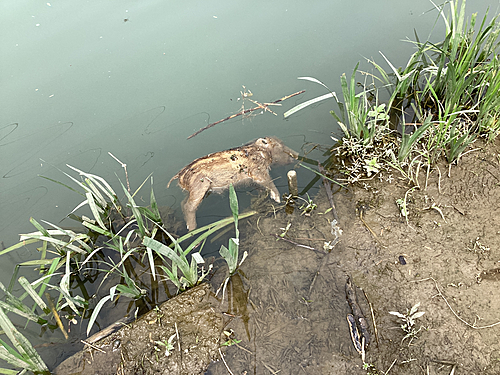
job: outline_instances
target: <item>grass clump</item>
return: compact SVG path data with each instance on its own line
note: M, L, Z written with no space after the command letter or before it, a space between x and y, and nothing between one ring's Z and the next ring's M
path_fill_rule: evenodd
M251 216L255 211L238 215L236 195L232 188L230 201L234 216L223 219L177 238L166 230L161 217L151 183L150 201L148 206L138 206L135 197L148 179L133 193L120 182L125 203L121 202L112 186L104 178L67 166L79 175L80 179L65 173L78 187L77 189L57 181L53 181L68 188L82 196L83 201L67 216L81 223L86 230L81 232L65 229L45 221L30 220L37 231L20 235L20 242L0 252L0 256L27 246L35 245L39 259L30 260L17 265L9 286L0 285L5 297L0 303L0 325L12 343L12 347L0 339L0 357L13 366L39 373L48 373L46 365L22 334L15 329L6 313L12 314L40 325L42 330L59 328L67 339L67 334L61 319L88 319L87 334L91 332L92 327L108 302L116 303L118 298L130 299L128 310L134 307L143 311L153 308L157 302L157 288L163 283L167 296L171 296L169 285L174 285L178 293L201 283L210 271L211 266L205 268L205 262L201 254L206 239L215 232L234 222L236 226L236 239L231 239L237 246L238 242L237 219ZM36 267L39 274L37 279L31 282L18 274L21 267ZM95 296L105 281L115 275L109 293L99 298ZM226 259L233 272L233 263L237 262L238 252L230 242L229 249L234 251ZM25 292L20 296L15 296L13 292L17 282ZM93 294L87 290L88 283L100 283ZM149 274L149 283L136 271L137 267L145 268L142 274ZM1 373L18 373L7 369L0 369ZM76 214L85 208L88 215ZM184 247L185 241L190 243Z
M417 185L416 176L421 168L431 169L443 156L449 164L456 162L471 143L479 137L492 141L500 132L500 96L499 47L500 22L497 15L487 22L488 13L480 21L475 13L466 20L465 7L466 1L452 0L440 6L433 4L445 25L445 38L441 43L420 42L417 33L413 42L416 48L404 68L397 68L381 53L384 60L389 67L387 71L377 62L369 60L377 74L358 71L358 64L348 80L345 74L340 77L343 102L329 88L330 94L319 98L336 98L338 110L331 112L342 130L342 136L330 150L326 166L338 166L337 170L343 174L348 182L357 182L372 178L378 172L395 168ZM360 74L365 77L360 84L356 79ZM378 99L383 96L389 98L384 103ZM311 81L325 85L316 79L307 78Z

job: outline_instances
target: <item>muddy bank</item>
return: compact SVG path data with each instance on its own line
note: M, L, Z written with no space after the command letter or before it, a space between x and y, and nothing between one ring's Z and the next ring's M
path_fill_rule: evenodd
M82 351L69 358L58 366L53 373L57 375L83 374L159 374L163 373L185 375L202 373L211 361L218 357L219 339L222 331L223 321L219 306L208 284L202 284L164 303L130 324L126 325L117 332L87 347Z
M363 296L359 299L370 326L373 339L367 351L366 361L379 370L395 374L449 374L455 364L455 374L500 374L500 345L497 339L500 328L500 302L496 297L500 255L498 238L500 198L499 143L487 146L476 141L475 150L465 155L448 175L448 167L444 164L430 173L426 183L426 174L420 170L419 187L409 191L412 186L396 172L380 176L334 195L343 234L341 240L329 254L321 254L325 241L331 241L331 213L324 214L329 207L323 191L314 200L319 206L310 217L298 214L286 215L282 210L246 221L247 228L242 228L242 249L249 249L250 255L241 268L245 295L248 300L248 310L230 323L241 342L240 347L232 346L226 351L226 361L234 374L263 374L277 372L288 374L365 374L360 357L351 343L346 318L349 309L345 296L344 287L347 275L351 275L355 283L364 290L373 307L378 336L377 344L369 306ZM402 341L406 334L401 328L401 323L390 311L405 312L417 303L425 314L415 321L415 338ZM289 223L287 238L320 251L313 251L277 240L273 235L282 233ZM403 199L407 197L408 224L402 214L396 200ZM218 361L209 367L209 374L225 373L224 365Z
M487 145L476 142L474 151L467 153L450 171L443 163L428 175L420 171L417 189L397 172L383 174L337 193L334 198L343 234L333 249L327 252L335 237L331 224L333 217L323 189L314 200L318 207L308 216L297 210L290 216L268 199L260 214L240 222L240 250L250 252L239 272L228 283L222 305L204 286L202 292L192 290L178 297L182 307L164 311L164 306L175 303L177 297L161 306L161 320L154 310L133 325L141 335L132 337L128 326L98 345L113 355L100 363L126 373L226 374L229 368L233 374L375 374L385 372L396 375L413 374L500 374L500 345L497 338L500 330L500 302L496 297L500 278L499 219L496 214L500 208L500 144ZM366 362L372 366L368 372L353 344L346 317L351 311L346 299L345 286L348 275L357 286L358 301L369 325L371 342L366 352ZM416 320L412 337L405 337L400 320L389 312L404 313L417 303L425 314ZM73 369L80 371L57 373L109 373L109 368L77 367L92 360L88 350L82 356L73 358ZM212 290L217 290L227 273L223 266L210 281ZM220 358L218 348L229 339L221 331L234 331L232 345L223 348L225 364ZM168 341L172 336L174 349L168 357L158 341ZM286 239L309 247L300 247L275 237L286 231ZM93 350L93 362L98 361L101 352ZM175 322L177 322L180 340L176 336ZM201 302L201 308L196 307L194 301ZM406 206L400 205L406 196ZM408 212L408 222L402 213Z

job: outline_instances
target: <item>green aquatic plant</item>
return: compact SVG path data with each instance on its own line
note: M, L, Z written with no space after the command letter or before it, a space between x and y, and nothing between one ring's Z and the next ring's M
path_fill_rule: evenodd
M498 115L500 111L500 100L498 93L500 86L500 75L498 71L498 55L500 24L496 16L487 23L487 13L477 27L477 14L473 14L468 22L466 19L465 10L466 1L460 3L456 0L449 2L449 16L445 15L444 5L438 6L434 4L445 24L446 28L444 41L437 44L415 41L416 51L411 57L404 69L396 69L382 53L391 70L392 76L372 60L373 65L380 73L382 82L391 94L389 105L392 113L399 113L404 118L405 112L411 109L414 117L412 121L421 124L410 137L403 136L402 149L398 156L400 163L410 156L410 152L426 133L421 143L430 156L430 162L434 163L441 155L445 155L449 163L454 162L477 136L485 135L492 140L499 132Z
M236 221L251 216L257 212L251 211L238 215L236 202L236 216L226 218L197 229L177 239L165 230L151 184L150 202L148 206L138 206L135 196L149 179L148 177L134 193L121 184L126 203L121 203L115 191L104 178L67 166L80 175L81 180L65 173L78 186L79 190L57 181L49 179L81 195L84 199L68 216L82 224L85 229L81 232L67 229L45 221L30 220L36 231L20 235L20 242L1 251L0 255L35 245L40 259L29 260L17 265L8 287L0 283L0 288L5 296L0 302L0 311L13 314L51 330L59 328L66 335L58 314L63 310L70 320L74 315L89 319L87 329L89 333L107 302L115 302L119 297L131 299L131 303L150 302L150 288L136 275L133 264L148 266L142 259L148 260L152 283L160 274L170 281L181 291L198 284L207 276L211 266L206 269L200 252L206 240L210 235ZM3 357L0 349L0 357L15 366L40 373L44 371L39 359L21 338L17 331L13 331L17 341L12 341L13 349L0 340L7 353ZM80 275L92 282L99 278L101 284L112 275L119 276L121 281L110 287L108 294L93 302ZM36 267L40 275L36 280L29 282L25 276L17 277L21 267ZM12 293L17 282L25 292L19 297ZM90 215L76 214L87 206ZM103 253L115 253L115 257L105 257ZM74 290L74 284L79 286L81 293ZM184 248L180 246L185 242L190 243ZM57 323L52 323L52 313Z
M221 346L230 346L239 344L242 340L235 339L234 337L235 335L233 330L231 328L229 331L225 330L224 329L223 333L227 339L226 341L221 344Z
M248 255L246 251L245 251L241 260L238 265L239 253L239 241L238 218L239 210L238 206L238 202L237 198L236 193L232 184L230 184L229 189L230 206L234 220L235 230L235 237L229 239L228 247L221 245L220 251L220 255L223 257L227 264L229 269L229 274L232 275L236 271L237 267L241 265Z
M0 326L11 342L13 347L9 346L5 341L0 340L0 359L4 360L13 366L34 372L36 374L50 374L50 373L45 363L31 344L15 327L5 313L1 307L0 310ZM17 374L18 371L0 368L0 372L4 374Z
M405 334L404 339L403 337L402 342L408 338L411 340L417 338L419 332L420 332L422 328L421 326L417 331L416 326L416 320L421 317L426 313L422 311L418 311L419 307L420 307L420 303L416 303L411 309L406 309L406 313L402 313L395 311L388 312L393 315L399 318L401 323L400 327Z
M385 104L379 104L371 99L373 96L373 90L368 88L366 81L360 92L356 92L356 74L359 64L359 62L354 69L348 82L344 73L341 77L341 84L344 101L343 104L338 102L340 113L338 114L334 111L330 112L338 122L346 137L352 137L359 141L365 146L372 145L377 138L386 133L389 117ZM347 122L345 115L347 113Z
M161 347L165 349L165 356L170 356L172 351L175 349L174 344L173 346L174 341L173 341L176 336L176 332L174 334L170 336L168 340L158 341L154 341L155 346L154 347L157 352L161 351Z
M337 101L339 111L331 111L343 133L343 137L332 147L329 158L323 165L336 166L337 170L346 176L346 180L351 183L361 181L391 167L400 171L418 186L416 176L420 168L427 168L427 174L441 157L445 157L448 163L454 163L479 136L492 140L500 133L500 60L498 53L500 42L500 23L497 15L488 21L488 13L480 20L475 13L468 20L465 11L466 1L452 0L438 6L431 1L445 25L444 39L441 43L421 42L415 31L415 41L409 41L417 48L403 68L396 68L381 51L381 55L389 67L388 71L373 60L368 60L378 74L367 72L358 72L359 62L350 77L341 76L343 104L325 84L315 78L300 77L323 85L330 93L301 104L290 110L290 114L302 109L309 105L331 97ZM378 100L380 90L387 91L388 101L380 104ZM363 85L356 77L359 73L365 76ZM372 82L367 84L367 77L372 77Z

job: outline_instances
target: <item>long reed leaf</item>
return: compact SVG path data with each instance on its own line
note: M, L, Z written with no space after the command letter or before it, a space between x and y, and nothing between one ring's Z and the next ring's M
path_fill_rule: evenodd
M29 342L14 326L8 318L2 309L0 307L0 325L12 343L16 348L24 359L30 363L29 369L33 371L44 372L48 373L48 369L44 362L33 347Z

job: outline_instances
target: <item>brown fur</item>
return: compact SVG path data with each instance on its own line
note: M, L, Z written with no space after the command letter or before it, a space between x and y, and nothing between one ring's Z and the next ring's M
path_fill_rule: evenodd
M228 188L231 183L235 186L251 183L255 183L270 191L270 197L280 203L279 193L269 174L270 165L287 164L297 158L298 154L284 145L281 140L273 137L265 137L240 147L235 148L210 154L195 160L180 171L168 182L167 189L174 179L178 179L179 186L184 190L188 191L189 195L183 203L183 210L188 230L196 229L196 210L208 192L215 192L220 193Z

